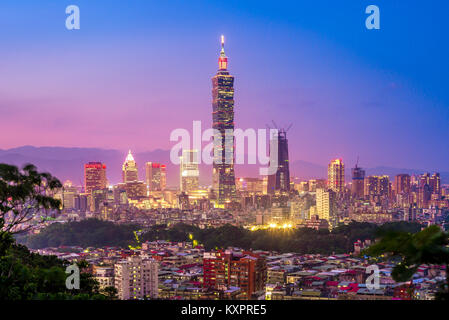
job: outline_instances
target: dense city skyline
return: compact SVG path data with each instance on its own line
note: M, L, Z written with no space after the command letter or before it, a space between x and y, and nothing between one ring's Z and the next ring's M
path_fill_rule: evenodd
M180 9L174 12L167 3L140 4L132 8L79 1L82 24L81 29L72 34L64 28L64 6L42 1L39 5L3 3L1 13L4 26L0 32L5 45L12 50L0 53L3 68L9 76L1 82L4 94L0 106L3 129L16 134L0 137L0 150L25 145L95 147L142 151L170 148L169 133L176 128L191 128L192 119L210 123L210 78L214 73L218 38L224 32L232 61L230 69L236 77L236 128L264 128L272 119L284 126L295 122L289 133L289 158L325 165L329 159L340 157L351 167L359 155L364 167L385 166L447 171L449 150L441 147L441 141L448 140L447 115L448 96L445 79L449 66L447 59L448 45L437 39L444 39L444 10L434 11L434 5L407 6L378 1L382 10L382 29L375 32L364 29L364 4L347 4L343 7L328 1L323 5L286 3L282 9L273 7L265 2L226 5L222 4L177 3ZM126 13L134 19L121 19ZM440 7L445 8L448 4L441 2Z
M449 300L449 148L444 147L449 139L449 93L447 86L449 46L445 29L448 3L415 5L417 1L399 3L386 0L338 2L228 0L216 3L193 0L126 2L76 0L72 5L54 1L7 0L0 4L0 66L4 76L0 78L0 253L0 300L151 300L149 307L172 319L171 310L179 316L281 316L269 300L322 302L344 300ZM160 307L158 300L170 300L170 304ZM229 300L220 307L217 300ZM297 303L294 310L305 310Z

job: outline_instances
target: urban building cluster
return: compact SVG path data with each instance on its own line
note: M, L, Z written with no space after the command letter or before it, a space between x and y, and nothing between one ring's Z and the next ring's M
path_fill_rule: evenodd
M167 188L166 183L166 165L149 161L145 165L145 181L138 181L138 168L130 151L122 167L123 181L115 185L108 185L105 164L92 162L85 164L85 182L83 187L73 186L70 181L66 181L62 189L55 195L62 201L62 214L56 219L61 221L78 220L91 217L122 223L136 222L145 226L157 224L171 224L182 222L202 227L220 226L226 224L246 227L254 230L262 228L295 228L302 227L331 229L342 223L347 224L353 221L381 224L386 222L399 221L419 222L425 226L435 224L444 227L449 214L449 187L442 185L439 173L426 173L419 175L398 174L391 179L388 175L366 175L364 170L357 165L351 170L351 178L347 182L344 161L336 158L329 163L327 179L313 179L305 181L290 179L288 161L283 161L275 174L259 178L246 177L235 179L235 195L231 201L222 206L219 202L213 188L200 188L198 182L199 172L198 163L194 163L198 153L191 151L183 151L180 168L180 181L179 188ZM286 140L280 146L287 149ZM284 139L285 135L281 132L280 139ZM279 154L289 154L285 151Z
M418 175L398 174L393 177L386 175L368 175L357 163L348 176L343 159L335 159L329 162L327 177L300 181L290 174L287 130L281 129L270 138L276 140L269 146L276 146L277 164L276 173L261 177L236 177L234 169L234 136L225 133L234 130L234 78L227 69L228 63L222 40L218 71L212 79L212 127L227 138L214 140L214 163L212 167L212 185L208 188L199 187L199 150L182 150L179 169L179 186L174 188L167 187L167 164L146 161L140 169L130 150L122 166L122 181L114 186L108 182L106 165L100 161L84 163L84 186L75 186L68 180L55 196L61 200L61 216L50 218L43 224L34 224L31 232L37 233L48 224L94 217L119 223L136 223L144 227L152 225L186 223L202 228L215 227L227 224L242 226L254 231L263 228L281 229L296 228L332 229L339 225L357 221L381 224L393 221L415 221L424 225L438 225L443 228L449 214L449 187L442 185L439 172ZM117 290L119 299L390 299L432 298L439 280L443 279L445 270L438 266L421 266L411 283L396 283L391 279L392 263L380 262L380 287L374 290L366 286L368 261L353 254L327 256L308 254L247 251L237 248L207 252L200 246L195 246L191 243L173 243L165 241L143 242L141 249L59 247L36 250L41 254L54 255L71 261L86 260L91 264L90 271L103 288L114 286ZM358 242L353 246L356 254L366 243ZM145 170L145 181L139 180L139 170Z
M139 168L130 150L122 166L122 181L114 185L108 183L106 165L98 161L84 164L84 186L75 186L68 180L57 195L63 203L61 220L76 220L91 217L119 222L138 222L145 225L163 222L183 222L204 226L218 225L225 223L245 226L252 229L265 228L285 228L306 227L331 229L341 223L348 223L353 220L380 223L392 221L418 221L426 225L434 224L443 225L448 215L449 201L449 186L442 186L439 173L426 173L419 175L398 174L391 177L387 175L367 175L365 170L356 163L349 176L342 159L334 159L329 163L327 177L304 181L294 178L290 172L287 132L289 128L280 130L270 136L270 152L277 155L277 169L275 173L260 177L235 177L234 166L235 137L231 134L234 129L234 77L228 72L228 60L224 50L224 38L222 37L217 73L212 79L212 128L224 138L214 138L213 149L212 184L208 187L200 187L199 150L181 150L178 187L167 187L167 164L148 161ZM145 181L139 181L139 170L145 170Z
M332 300L354 300L377 299L389 300L432 299L438 288L438 284L445 279L445 267L422 265L415 274L412 280L405 283L396 283L391 276L393 264L388 262L376 262L379 273L378 287L372 288L375 283L367 278L374 273L366 268L373 264L357 254L368 243L359 241L354 244L354 252L348 254L330 255L286 253L282 254L265 251L247 251L237 248L229 248L225 250L206 251L200 246L195 246L190 242L175 243L161 240L143 243L141 249L122 249L114 247L94 248L69 247L49 248L35 250L40 254L57 256L70 261L86 260L90 266L85 272L90 272L98 282L101 290L111 286L117 288L117 298L125 300L134 299L166 299L189 300L215 299L252 300L315 300L319 299Z

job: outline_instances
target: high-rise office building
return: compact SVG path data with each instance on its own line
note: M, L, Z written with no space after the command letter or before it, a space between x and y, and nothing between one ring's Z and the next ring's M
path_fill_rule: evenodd
M236 180L236 184L237 188L240 192L244 192L250 194L263 194L263 187L264 187L263 183L263 179L248 177L246 178L241 178Z
M411 183L410 175L406 174L399 174L395 176L393 186L393 190L396 195L399 194L408 194L410 193L410 189Z
M119 185L116 186L123 190L126 190L126 195L128 199L133 200L143 200L148 198L147 195L147 186L145 182L141 181L130 181L126 183L117 184Z
M426 173L419 176L418 179L418 206L421 208L428 208L430 204L430 201L432 197L432 194L439 195L441 194L441 190L440 173L434 173L431 177L430 173Z
M199 185L199 167L198 169L199 160L198 156L199 156L198 150L183 150L181 159L180 164L180 191L187 192L198 189Z
M345 171L344 164L342 160L343 159L333 159L328 166L328 187L332 190L338 193L340 193L344 192L345 184Z
M122 179L123 183L138 181L138 172L137 165L132 154L130 149L129 152L122 167Z
M311 192L317 192L315 191L319 188L326 188L326 180L324 179L313 179L308 181L309 189L308 191Z
M429 185L431 189L433 194L441 194L441 183L440 174L438 173L433 173L431 177L429 179Z
M166 184L166 166L162 164L158 163L151 162L147 162L145 165L146 171L146 183L149 189L149 191L161 191L165 190Z
M418 204L419 208L427 208L429 207L432 194L432 192L431 188L429 184L425 184L421 186L420 187L418 193Z
M107 201L108 192L108 188L104 188L106 189L96 189L92 190L90 205L90 212L94 212L98 213Z
M107 187L106 170L106 165L100 162L90 162L84 165L84 193L90 193L94 190L99 189L103 189Z
M224 251L219 250L216 252L205 252L203 260L203 272L204 276L203 285L204 288L211 288L224 291L232 287L239 287L243 292L242 299L251 299L254 293L259 292L264 290L266 281L266 275L267 271L266 260L264 256L249 251L237 252L229 250Z
M318 188L316 191L316 205L317 213L320 219L324 219L328 221L333 221L336 217L336 193L331 189L325 190L327 189Z
M213 187L220 205L231 201L235 199L236 193L234 166L234 151L235 147L234 130L234 77L228 72L227 68L228 60L225 54L224 47L224 37L222 36L220 57L218 61L219 67L217 74L212 79L212 98L213 114L212 112L213 123L212 127L217 131L214 137L214 152L213 175Z
M75 204L75 210L77 210L81 212L81 213L85 213L88 209L88 198L89 196L85 194L81 194L74 197L76 198L74 200Z
M123 186L125 186L125 184L118 184L113 187L113 191L114 203L117 205L127 205L128 203L128 201L127 188Z
M371 176L365 177L364 182L364 196L368 199L373 199L373 197L381 197L386 198L390 197L391 191L389 179L389 176L386 175L382 176Z
M379 194L381 197L385 197L389 198L391 194L391 186L390 182L389 177L388 175L384 175L379 177Z
M270 194L274 194L278 191L282 192L286 192L290 191L290 174L289 169L288 146L288 142L285 130L279 130L275 135L270 138L270 155L277 146L277 162L278 166L276 171L277 172L273 174L268 176L268 188L267 192ZM277 143L275 142L277 139Z
M364 194L364 185L365 171L356 164L355 168L352 169L352 185L351 192L352 190L352 195L358 198L363 198Z
M115 286L118 292L118 298L121 300L152 298L154 299L158 297L158 262L155 261L147 257L137 256L129 256L126 260L122 260L115 264L114 269Z
M72 183L70 180L68 180L64 182L61 195L61 199L63 207L64 210L73 209L75 208L75 199L78 194L78 190L77 189Z
M378 195L378 181L377 176L369 176L364 178L364 196L369 199L370 197Z

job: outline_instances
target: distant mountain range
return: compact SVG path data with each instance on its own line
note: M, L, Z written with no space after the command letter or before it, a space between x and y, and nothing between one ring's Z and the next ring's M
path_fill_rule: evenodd
M26 163L31 163L37 166L40 171L47 171L58 177L61 181L70 180L75 184L82 184L83 178L83 164L92 161L99 161L106 164L108 180L112 183L121 182L121 167L127 154L118 150L95 148L38 147L26 146L21 147L4 150L0 150L0 163L6 163L21 166ZM179 166L170 163L170 151L158 149L152 151L137 153L133 154L138 166L140 179L144 180L145 174L144 163L149 161L167 164L167 185L172 186L179 185ZM301 179L327 178L327 167L301 160L291 161L291 176ZM426 172L426 170L383 167L365 168L367 175L388 175L393 178L398 173L419 174ZM259 165L236 165L236 177L258 176ZM211 185L211 165L200 164L200 185ZM440 172L443 183L449 183L449 172ZM350 170L346 170L346 179L350 180Z

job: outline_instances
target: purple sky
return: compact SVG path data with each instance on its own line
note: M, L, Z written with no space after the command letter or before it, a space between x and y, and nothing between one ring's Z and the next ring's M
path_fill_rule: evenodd
M284 127L294 123L288 134L291 158L323 164L336 157L342 157L349 167L354 164L358 154L363 167L383 165L431 170L449 170L449 142L448 44L440 41L448 36L441 9L436 13L433 4L400 5L378 0L382 15L381 31L367 31L364 26L364 3L336 6L327 1L308 5L290 2L277 6L270 2L230 1L226 5L206 3L200 1L150 4L137 2L132 8L121 2L77 1L81 11L81 29L73 32L65 29L65 5L44 1L37 6L33 1L5 1L0 7L0 35L3 49L0 53L0 127L0 150L23 145L97 147L140 151L171 148L170 133L175 128L191 129L193 120L202 120L204 128L211 125L211 77L216 73L220 34L225 33L230 72L235 76L235 124L241 128L263 128L273 120ZM417 26L406 23L420 18Z

